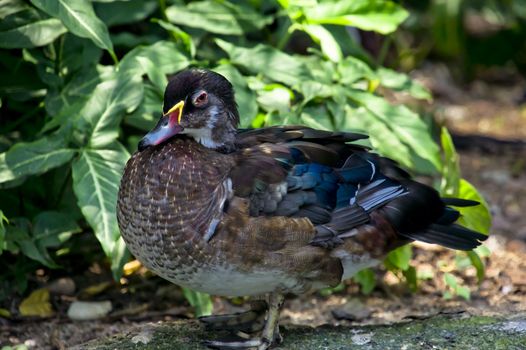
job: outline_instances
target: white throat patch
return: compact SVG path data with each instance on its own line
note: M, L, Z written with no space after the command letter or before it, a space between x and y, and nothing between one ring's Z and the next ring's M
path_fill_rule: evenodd
M222 146L222 144L217 142L213 141L211 133L212 130L215 126L215 122L216 124L219 111L217 105L210 108L209 114L210 112L210 117L207 122L205 128L196 129L194 128L185 128L182 133L188 135L192 136L194 139L205 147L214 149Z
M212 140L211 129L207 128L198 129L192 128L185 128L183 132L181 133L191 136L198 142L204 146L208 148L212 148L214 149L219 147L223 145L219 143Z

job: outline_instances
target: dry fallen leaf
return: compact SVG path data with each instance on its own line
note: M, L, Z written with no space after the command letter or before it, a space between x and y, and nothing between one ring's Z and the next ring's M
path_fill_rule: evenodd
M134 273L139 270L142 266L142 265L138 260L134 260L125 264L123 268L123 274L126 276L128 276Z
M112 285L112 282L106 281L107 282L103 282L96 284L92 285L84 289L80 292L80 295L85 296L93 296L99 294L105 290Z
M7 310L2 308L0 308L0 317L4 317L7 318L11 317L11 313Z
M42 288L34 291L25 299L20 303L19 308L20 314L24 316L33 316L48 317L53 315L52 307L49 301L50 294L48 289Z

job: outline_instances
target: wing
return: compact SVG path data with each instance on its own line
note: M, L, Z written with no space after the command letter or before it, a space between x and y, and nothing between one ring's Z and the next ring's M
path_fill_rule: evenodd
M248 199L249 213L253 217L268 216L307 218L315 225L316 233L310 244L331 249L354 237L364 225L376 227L389 236L384 245L387 249L415 239L456 249L468 250L477 246L486 236L455 224L459 216L457 211L447 206L434 189L411 180L408 174L393 161L370 152L367 148L351 143L368 136L354 133L323 131L300 126L287 126L240 131L237 138L238 150L235 154L235 165L230 174L234 195ZM477 204L462 202L470 205Z

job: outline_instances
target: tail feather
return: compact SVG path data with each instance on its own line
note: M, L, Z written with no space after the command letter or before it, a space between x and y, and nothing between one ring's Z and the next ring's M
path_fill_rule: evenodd
M426 230L412 233L401 233L402 236L415 240L433 244L438 244L448 248L467 251L475 248L481 244L481 241L487 240L487 236L456 224L449 225L431 224Z
M480 204L478 201L464 199L458 198L441 198L443 203L447 205L455 206L460 207L465 207L476 206Z

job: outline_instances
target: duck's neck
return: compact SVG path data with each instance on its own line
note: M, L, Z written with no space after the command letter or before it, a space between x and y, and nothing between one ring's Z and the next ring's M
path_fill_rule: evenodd
M210 123L205 127L197 129L185 128L184 133L194 138L197 142L206 147L224 153L229 153L234 151L237 131L237 128L229 122L223 123L214 123Z

